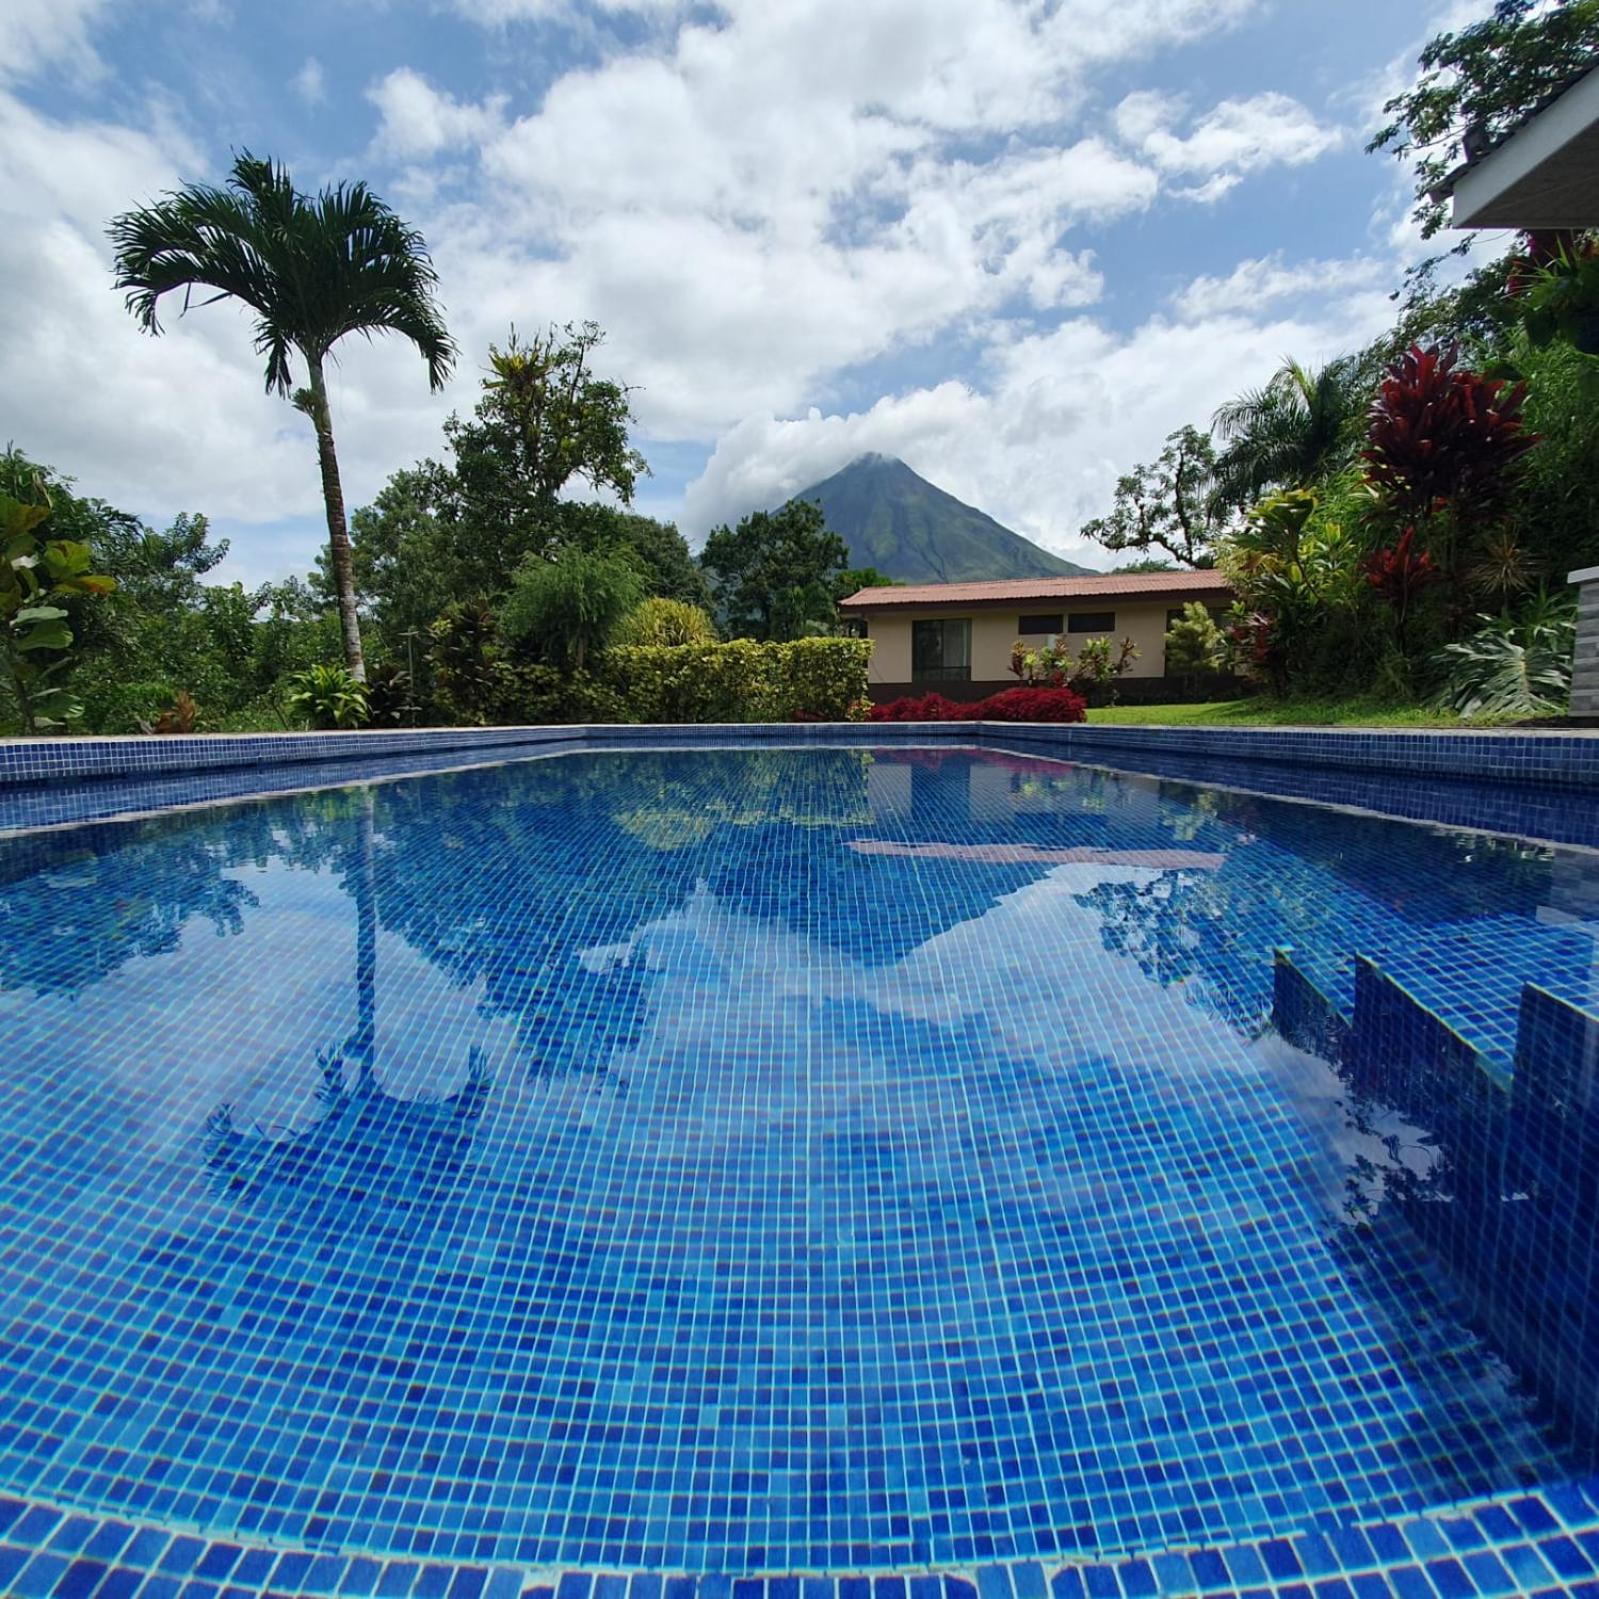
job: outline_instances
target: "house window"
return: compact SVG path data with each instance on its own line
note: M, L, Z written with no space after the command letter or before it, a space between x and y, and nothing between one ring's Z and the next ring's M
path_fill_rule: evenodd
M912 679L917 683L960 682L970 681L970 619L941 619L915 620L912 625Z
M1116 625L1116 614L1112 611L1074 613L1067 618L1067 631L1072 634L1101 633L1114 632Z
M1063 632L1063 613L1024 615L1018 621L1018 636L1055 635Z

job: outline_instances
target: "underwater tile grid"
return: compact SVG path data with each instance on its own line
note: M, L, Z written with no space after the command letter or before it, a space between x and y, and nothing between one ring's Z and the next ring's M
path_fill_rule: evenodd
M1598 855L993 751L827 747L581 752L0 839L0 1592L545 1594L555 1599L995 1599L1154 1594L1599 1594Z

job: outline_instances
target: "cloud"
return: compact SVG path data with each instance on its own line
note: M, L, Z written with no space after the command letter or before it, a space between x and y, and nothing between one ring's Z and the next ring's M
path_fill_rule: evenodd
M1337 260L1312 260L1289 264L1279 251L1271 256L1241 261L1227 277L1202 276L1193 280L1173 298L1174 309L1186 320L1199 320L1231 314L1248 314L1283 300L1337 293L1354 296L1362 291L1380 291L1391 282L1395 269L1391 261L1368 256Z
M402 160L419 160L485 140L500 130L506 100L498 95L478 104L461 102L433 88L423 76L407 67L394 70L368 90L367 96L378 109L381 121L374 145L378 152Z
M0 7L0 80L22 81L50 66L63 66L79 77L95 77L103 71L103 66L90 41L91 25L110 8L112 0L6 0Z
M78 477L81 490L158 521L182 509L205 510L224 531L292 522L299 526L292 542L231 557L221 576L256 580L307 566L319 545L320 493L312 438L305 420L281 399L266 394L247 315L226 302L180 314L173 305L161 339L141 335L113 288L105 223L114 213L205 173L203 156L158 117L139 128L107 123L63 124L0 93L5 159L0 168L0 310L0 392L27 399L13 406L7 437L27 454ZM360 504L394 466L436 447L442 403L429 395L419 363L396 346L347 340L329 385L352 504Z
M930 480L1053 550L1089 565L1108 565L1107 552L1079 539L1080 526L1108 509L1117 476L1157 453L1166 434L1187 422L1203 426L1221 400L1270 376L1287 351L1314 365L1356 346L1386 324L1391 309L1380 293L1359 291L1362 267L1356 262L1346 274L1356 292L1333 292L1299 314L1250 317L1213 287L1178 296L1176 316L1156 315L1125 336L1086 316L1069 319L1055 329L993 344L979 383L941 383L885 397L861 412L829 415L814 407L802 416L751 415L721 435L702 475L688 488L683 526L697 538L713 525L782 500L869 450L900 456ZM1316 263L1318 281L1337 284L1336 263ZM1260 263L1244 263L1234 275L1241 289Z
M1242 99L1226 99L1190 123L1187 133L1177 131L1187 112L1180 97L1140 91L1123 99L1113 114L1114 126L1124 141L1164 173L1201 178L1199 186L1181 192L1188 198L1211 202L1230 190L1240 177L1275 165L1300 166L1321 157L1344 141L1342 129L1322 126L1297 99L1273 91Z
M327 96L325 69L316 57L309 56L291 81L291 87L306 106L316 106L323 103Z

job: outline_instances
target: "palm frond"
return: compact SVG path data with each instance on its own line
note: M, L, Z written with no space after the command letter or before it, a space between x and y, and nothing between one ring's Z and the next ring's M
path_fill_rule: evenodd
M157 307L166 295L182 290L186 309L196 288L239 300L256 312L255 347L265 360L266 387L287 394L293 386L289 357L297 349L309 364L319 364L345 334L394 332L412 341L427 362L430 385L436 389L447 379L456 355L436 299L438 278L420 233L406 225L362 183L339 184L311 198L297 191L285 167L244 150L236 158L226 189L196 184L114 219L108 230L115 250L116 286L125 291L128 308L149 333L161 332Z

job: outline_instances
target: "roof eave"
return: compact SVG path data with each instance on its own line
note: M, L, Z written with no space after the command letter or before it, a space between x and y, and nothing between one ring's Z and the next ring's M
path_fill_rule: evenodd
M1599 225L1599 70L1598 66L1582 76L1485 155L1452 174L1434 193L1453 197L1452 225L1457 228L1503 228L1523 230L1580 229Z

